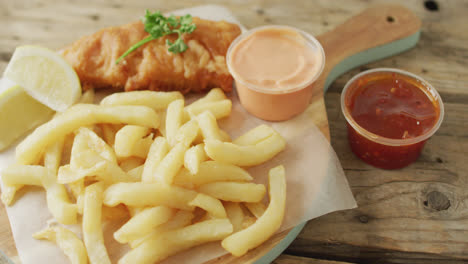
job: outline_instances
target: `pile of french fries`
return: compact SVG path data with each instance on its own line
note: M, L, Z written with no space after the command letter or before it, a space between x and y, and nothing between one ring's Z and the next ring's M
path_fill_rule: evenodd
M262 204L267 188L262 184L255 184L252 177L244 168L266 162L284 149L286 144L285 140L269 126L261 125L231 141L229 134L218 127L217 120L228 117L231 113L232 103L220 89L213 89L204 97L185 107L183 95L177 92L164 92L142 91L112 94L103 99L99 105L92 104L94 95L91 90L85 93L80 103L57 115L50 121L39 127L20 143L16 150L17 163L2 171L2 200L7 206L12 203L16 192L25 185L33 185L45 188L49 211L58 223L34 234L34 238L48 240L56 243L73 263L111 263L104 242L102 224L107 221L127 220L114 234L115 241L129 244L131 249L117 263L155 263L186 249L212 241L221 241L221 245L235 256L240 256L263 243L277 231L283 220L286 197L285 171L282 165L272 168L269 173L269 205ZM82 223L82 239L65 226Z

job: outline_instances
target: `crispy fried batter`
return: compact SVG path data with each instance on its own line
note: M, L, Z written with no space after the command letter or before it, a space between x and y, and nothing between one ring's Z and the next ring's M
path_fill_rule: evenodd
M62 55L75 69L85 90L92 88L98 89L102 88L125 89L125 91L142 90L148 89L158 91L178 91L185 93L192 91L198 92L207 90L216 87L220 87L228 93L231 89L233 80L227 69L225 58L226 53L231 42L240 34L241 30L237 25L225 22L217 22L193 18L197 28L193 33L183 36L188 48L184 53L176 54L167 51L166 38L175 41L176 35L167 36L156 40L151 41L130 54L116 66L115 62L129 47L149 35L144 30L142 22L136 22L118 27L105 28L92 35L83 37L62 51Z

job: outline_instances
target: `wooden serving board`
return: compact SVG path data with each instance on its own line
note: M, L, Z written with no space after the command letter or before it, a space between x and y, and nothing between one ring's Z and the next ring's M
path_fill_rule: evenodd
M324 48L326 56L326 63L324 71L319 79L309 107L306 111L310 117L310 121L315 123L325 136L330 140L328 122L324 99L324 93L333 80L343 73L354 67L398 53L413 47L418 42L421 23L419 19L408 10L400 6L380 5L368 9L348 20L333 30L317 37ZM249 252L241 258L235 258L229 255L211 261L208 263L268 263L275 259L294 239L303 228L304 224L275 235L261 246ZM2 239L0 247L10 253L16 252L8 221L3 205L0 205L0 232ZM18 261L17 255L13 257L14 261ZM220 8L215 6L208 6L207 8Z

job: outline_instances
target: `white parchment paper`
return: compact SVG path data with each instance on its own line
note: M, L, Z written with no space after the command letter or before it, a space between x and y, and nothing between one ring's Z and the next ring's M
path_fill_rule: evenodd
M269 169L282 163L285 167L287 178L287 200L285 217L280 231L288 229L309 220L334 211L355 208L356 204L341 166L332 148L327 140L311 121L310 114L306 112L289 121L273 123L266 122L251 116L242 107L239 103L236 95L232 93L233 109L230 117L220 122L220 126L228 132L234 138L256 126L267 123L279 132L287 141L286 149L267 163L248 169L257 183L267 183ZM67 259L55 244L36 240L31 237L33 233L45 228L52 217L47 208L45 193L41 188L29 188L25 191L19 191L13 205L6 208L19 256L23 264L33 264L40 263L57 264L68 263ZM179 263L195 264L204 262L228 253L221 247L219 241L200 246L171 257L162 263L166 264ZM234 16L226 9L218 6L203 6L190 9L174 11L174 15L190 13L194 16L215 20L223 19L231 22L238 23ZM120 245L113 239L112 234L122 223L104 223L105 243L114 264L128 250L127 246ZM14 162L14 146L7 151L0 153L0 171ZM81 227L77 226L67 226L81 236Z

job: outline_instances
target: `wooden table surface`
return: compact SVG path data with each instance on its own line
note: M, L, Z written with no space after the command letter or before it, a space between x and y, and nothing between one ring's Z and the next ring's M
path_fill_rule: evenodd
M414 1L398 0L391 3L400 3L414 12L423 21L421 38L416 48L396 56L355 69L343 75L333 83L325 97L331 135L331 142L342 164L359 206L357 209L333 213L310 221L294 242L274 263L280 264L305 263L468 263L468 45L468 2L462 0ZM210 3L220 4L228 7L247 28L268 24L283 24L298 27L316 35L326 32L368 7L382 1L349 0L329 1L324 0L266 1L259 0L245 1L213 1L185 0L173 1L65 0L0 0L0 73L4 70L16 46L24 44L39 44L53 49L57 49L84 35L106 26L122 24L139 18L146 9L166 11ZM365 164L352 154L347 143L345 121L340 108L340 93L346 81L362 70L377 67L392 67L407 70L423 77L439 90L445 105L445 119L440 129L427 143L419 160L402 170L388 171L377 169ZM0 249L15 261L19 262L8 224L0 227ZM1 204L0 217L4 217L5 211Z

